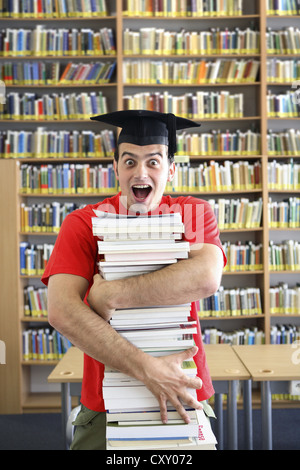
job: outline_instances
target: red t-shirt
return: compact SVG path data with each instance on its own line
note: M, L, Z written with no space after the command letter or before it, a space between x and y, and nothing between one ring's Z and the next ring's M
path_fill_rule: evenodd
M97 263L99 259L97 244L98 239L92 233L92 219L95 215L93 210L98 208L107 212L120 213L127 213L126 209L121 205L120 193L114 196L94 205L88 205L84 208L73 212L66 217L59 232L53 251L42 278L43 283L47 285L49 277L56 274L64 273L82 276L89 281L89 287L84 302L93 281L93 275L98 272ZM169 196L163 196L160 206L150 214L177 212L181 212L185 228L184 240L194 243L207 243L216 245L222 250L225 264L226 260L219 237L219 233L215 217L209 203L203 200L190 197L183 197L173 198ZM105 411L102 391L102 384L104 373L104 365L84 353L84 369L81 400L82 404L93 411ZM202 388L197 391L198 400L205 400L212 396L214 392L203 347L199 320L195 303L192 303L191 316L197 321L198 333L195 337L195 342L198 347L198 351L194 359L197 366L197 372L203 383Z

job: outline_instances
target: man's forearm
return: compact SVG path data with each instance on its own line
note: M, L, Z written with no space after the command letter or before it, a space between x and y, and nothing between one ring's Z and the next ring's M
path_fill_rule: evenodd
M219 287L222 272L223 262L223 258L220 249L211 245L210 247L206 247L201 256L192 254L190 258L164 268L158 271L144 275L113 281L106 286L109 298L110 305L112 309L130 307L138 307L154 305L170 305L188 303L212 295Z

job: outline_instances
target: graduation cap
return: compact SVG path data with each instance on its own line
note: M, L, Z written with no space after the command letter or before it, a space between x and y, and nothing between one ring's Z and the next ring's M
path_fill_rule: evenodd
M95 120L122 128L118 140L118 144L126 142L141 146L145 145L158 144L167 145L169 149L169 155L173 157L177 150L176 137L176 131L193 127L200 127L200 125L190 120L176 116L170 113L162 113L154 111L142 110L127 110L123 111L119 111L92 117L91 120Z

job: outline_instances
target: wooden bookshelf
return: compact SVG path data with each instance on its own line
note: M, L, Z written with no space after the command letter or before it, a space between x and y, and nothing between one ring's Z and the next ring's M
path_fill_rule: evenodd
M287 26L300 16L266 15L265 0L257 0L251 3L244 0L244 10L242 15L230 16L147 16L123 15L122 0L107 1L109 11L107 17L25 18L0 18L0 28L21 28L34 29L39 23L49 28L68 28L71 20L74 28L90 28L95 30L101 27L110 27L115 31L116 54L83 56L78 55L16 56L0 56L0 66L6 62L43 61L78 62L115 60L117 64L115 80L109 84L19 85L7 85L7 92L36 92L40 95L53 92L76 92L103 91L109 102L109 111L123 109L123 97L135 93L155 91L159 92L168 91L175 94L230 89L235 93L247 93L246 110L249 104L253 110L241 118L201 119L203 132L207 132L211 129L249 129L254 123L261 136L261 148L259 154L240 155L236 154L192 155L189 159L190 166L213 160L221 163L226 160L236 162L246 160L260 162L262 175L261 188L248 190L218 191L189 191L188 194L207 199L250 197L251 201L262 197L263 206L261 227L220 229L221 241L250 241L263 244L263 266L260 270L249 272L225 272L222 281L227 287L235 285L260 287L263 313L259 315L201 318L202 329L213 324L227 331L240 325L256 326L264 332L268 344L272 326L277 323L291 322L299 325L299 315L270 315L269 288L279 282L278 276L294 285L299 271L270 271L268 248L270 240L299 239L297 228L270 228L268 217L268 201L270 197L281 201L290 195L300 197L300 190L273 190L268 187L267 174L268 162L274 159L285 161L292 157L299 163L300 155L268 155L268 131L274 128L277 133L293 126L299 130L299 118L268 118L266 97L268 90L278 86L283 90L291 88L292 82L280 83L268 81L266 66L268 58L296 59L298 54L268 54L266 43L263 39L267 28L274 23L277 30ZM57 391L43 392L32 390L32 376L38 370L48 370L55 361L24 361L22 355L22 332L35 324L42 327L47 326L47 319L24 316L23 301L23 290L26 285L41 286L40 276L20 276L19 243L25 241L43 244L45 239L55 243L57 234L52 232L37 233L20 231L20 202L32 204L42 201L50 202L56 200L92 203L113 193L108 191L80 194L22 194L19 179L20 164L26 163L31 165L73 163L112 164L112 157L94 158L44 158L0 159L0 175L2 228L0 232L2 269L0 293L3 300L0 318L0 339L6 341L7 365L0 365L0 413L11 413L53 411L59 410L59 396ZM137 30L142 26L156 27L179 31L180 29L204 31L213 27L233 29L237 27L244 29L253 23L258 29L261 37L259 54L205 54L200 56L206 60L252 58L260 61L260 69L257 81L249 83L235 83L163 84L159 83L125 84L123 80L123 63L129 60L139 61L147 59L183 61L196 60L199 56L190 54L180 55L128 55L123 53L123 31L127 27ZM23 130L34 131L39 125L52 130L73 129L76 123L76 130L99 129L99 124L92 123L87 119L60 120L50 119L0 119L2 130ZM187 193L180 192L167 192L173 196Z

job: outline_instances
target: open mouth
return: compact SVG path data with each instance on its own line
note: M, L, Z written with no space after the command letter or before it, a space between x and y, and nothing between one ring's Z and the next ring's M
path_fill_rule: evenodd
M152 188L150 185L144 184L137 184L139 185L134 185L132 186L132 190L134 195L137 200L142 201L146 199L152 190Z

